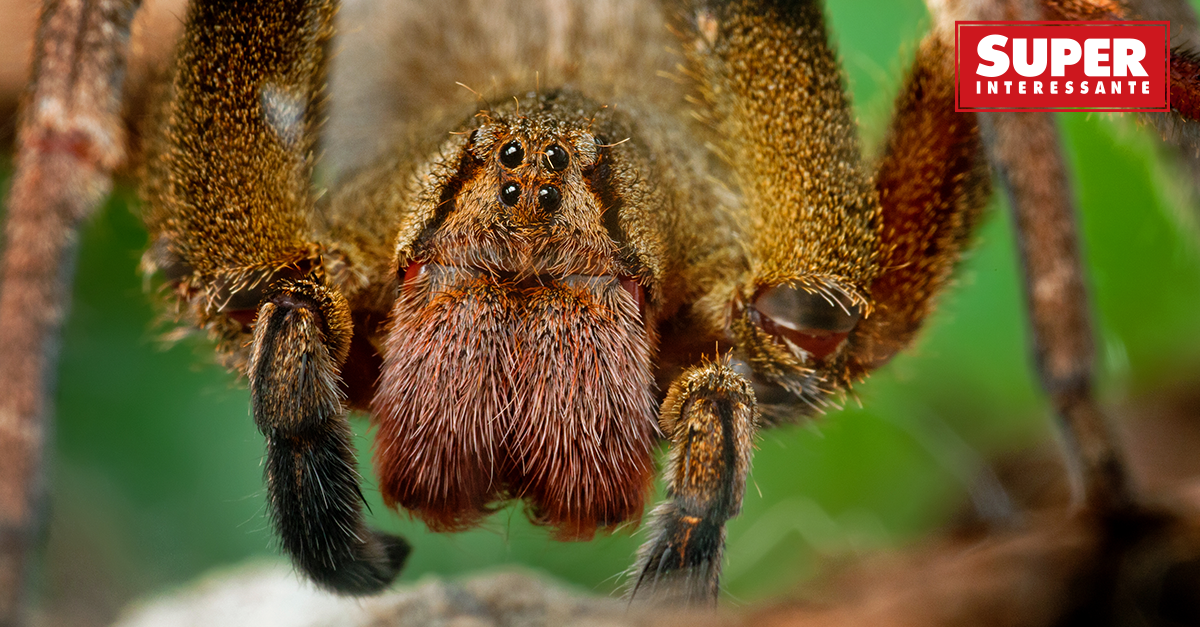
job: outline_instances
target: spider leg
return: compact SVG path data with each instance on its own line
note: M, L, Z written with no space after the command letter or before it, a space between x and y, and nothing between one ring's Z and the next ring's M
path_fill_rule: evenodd
M19 131L15 174L7 207L6 242L0 286L0 626L20 625L30 565L40 532L45 493L43 447L53 411L50 406L57 358L57 338L68 309L77 228L109 194L112 171L124 160L125 144L124 129L119 117L125 54L130 24L139 2L132 0L46 2L37 33L31 86L25 97Z
M1200 119L1200 50L1195 49L1196 17L1194 9L1185 2L1178 0L1135 0L1127 3L1128 8L1112 0L1041 0L1042 6L1041 19L1054 20L1106 20L1115 21L1133 19L1167 20L1171 22L1170 87L1171 113L1146 114L1147 118L1166 136L1178 142L1187 141L1194 152L1200 147L1200 139L1194 123Z
M710 119L722 141L719 148L738 178L754 231L744 283L733 288L730 328L755 384L767 380L805 402L820 403L825 395L881 364L909 342L932 306L932 297L945 282L988 195L988 178L975 117L953 113L952 48L932 39L923 46L904 92L875 189L865 173L836 63L827 45L820 8L814 3L740 2L712 3L688 9L679 23L688 54L699 76ZM709 364L691 371L672 387L663 411L663 428L672 440L671 500L656 512L653 538L642 551L634 595L713 601L716 594L724 521L738 511L750 450L749 437L758 421L757 403L766 403L746 379L723 366ZM801 335L782 330L773 337L758 310L770 308L776 322L804 322L805 307L814 307L798 290L834 300L831 325L817 328L848 331L848 348L822 354L818 342L794 351L788 341ZM706 433L721 437L731 456L713 461L695 481L680 466L695 439ZM795 286L797 291L789 298L762 304L762 296ZM719 391L725 404L687 403L690 398L706 398ZM680 424L712 426L680 431ZM860 322L850 311L867 311ZM788 415L801 413L793 403Z
M1142 19L1170 21L1171 25L1172 65L1170 90L1172 94L1173 105L1189 92L1183 84L1190 78L1193 83L1200 79L1200 61L1196 60L1195 52L1200 50L1200 22L1194 9L1186 0L1128 0L1128 5L1132 14ZM1200 198L1200 121L1182 116L1178 105L1172 113L1145 113L1141 117L1159 132L1169 153L1173 153L1183 173L1187 175L1191 185L1193 198ZM1200 93L1200 86L1192 86L1191 93ZM1200 102L1200 97L1186 98L1190 102Z
M326 53L336 6L333 2L290 0L282 2L196 2L191 5L176 64L171 97L160 115L162 134L152 141L144 193L149 201L145 218L156 243L147 255L148 264L164 273L194 324L208 328L230 365L249 374L254 420L267 439L266 476L270 514L283 546L298 568L327 589L356 595L379 591L396 577L409 550L403 540L367 529L364 523L342 377L355 331L345 297L329 284L312 227L315 194L311 184L316 130L321 121Z
M745 271L712 289L728 305L723 322L745 367L743 376L726 363L704 363L686 370L670 387L659 421L672 446L667 474L669 499L654 512L650 539L640 552L630 596L685 603L716 603L726 521L739 512L760 411L753 381L782 392L778 399L789 419L822 402L830 390L845 384L844 369L835 356L833 367L823 361L838 345L868 303L865 288L872 277L877 244L878 202L862 163L854 123L836 59L828 45L820 3L762 0L680 2L669 9L702 98L701 115L715 135L714 150L728 165L742 195L749 238ZM763 294L773 301L774 322L755 309ZM816 318L816 336L801 323Z
M1016 232L1030 326L1034 361L1044 390L1050 397L1060 422L1068 466L1078 500L1099 512L1127 507L1133 501L1123 454L1093 391L1095 348L1085 271L1081 257L1075 204L1055 118L1049 113L988 113L980 115L989 157L1008 198ZM1096 10L1062 14L1072 19L1123 19L1127 13L1121 6L1099 0L1087 0ZM1047 3L1042 13L1055 14L1053 3ZM1179 58L1172 54L1172 65Z
M660 422L670 442L670 458L666 468L667 500L653 511L649 539L640 550L630 593L631 598L690 604L716 604L726 522L740 511L758 418L758 411L752 386L727 363L719 361L690 368L673 383L664 402Z
M720 153L730 164L741 187L754 226L749 289L801 281L815 285L827 279L855 290L870 274L870 254L875 249L873 223L877 210L861 160L855 125L841 82L841 72L828 43L819 2L736 1L698 3L683 24L695 34L687 52L701 73L701 88L710 109L709 116L721 138Z
M881 272L869 286L876 310L859 324L858 332L851 338L850 359L854 372L863 374L887 362L893 355L911 343L927 316L933 311L936 297L948 281L990 195L990 178L975 114L954 111L954 45L935 35L927 37L919 47L911 71L897 99L876 181L882 210L880 232Z
M984 113L978 115L988 156L1007 196L1014 223L1022 269L1034 361L1043 389L1050 396L1059 420L1077 500L1100 512L1123 508L1132 502L1127 471L1118 445L1093 393L1094 338L1069 178L1063 157L1059 134L1052 113ZM953 36L952 19L1044 19L1045 14L1067 17L1122 17L1124 9L1104 0L1069 1L1032 3L1010 2L991 7L992 13L951 14L963 7L930 7L938 20L940 35L947 40Z
M830 391L848 386L850 373L838 349L856 321L872 309L867 289L877 270L879 204L860 154L856 127L842 83L841 70L828 44L820 2L737 1L691 2L676 10L676 25L706 107L700 113L716 134L715 151L728 165L740 191L747 229L746 271L718 290L729 307L723 322L757 383L772 388L770 405L786 408L779 418L793 420L801 411L794 406L821 407ZM763 314L758 306L765 298L774 314Z
M1196 173L1200 168L1196 162L1200 151L1200 128L1196 124L1200 119L1200 52L1197 48L1197 18L1194 8L1184 0L1036 0L1036 6L1027 2L1002 1L989 9L972 6L959 0L928 0L931 12L942 20L942 29L950 28L951 19L1015 19L1017 15L1023 19L1077 21L1097 20L1118 21L1135 19L1169 21L1171 30L1169 71L1171 113L1146 113L1141 116L1157 129L1165 139L1180 146L1191 170Z
M1056 124L1050 113L990 113L980 115L992 162L1007 193L1015 227L1022 268L1035 364L1045 391L1050 396L1060 420L1072 473L1082 501L1101 510L1125 505L1130 497L1127 477L1119 449L1093 393L1094 340L1074 206Z

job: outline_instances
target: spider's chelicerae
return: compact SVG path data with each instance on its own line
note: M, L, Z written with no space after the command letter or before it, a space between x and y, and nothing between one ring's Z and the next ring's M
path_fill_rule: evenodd
M649 516L651 531L631 575L631 596L704 603L716 600L726 521L739 512L756 432L807 416L909 345L946 282L990 194L989 159L1009 194L1022 247L1037 365L1063 425L1085 506L1105 513L1134 507L1119 457L1091 394L1092 340L1065 175L1051 116L954 112L953 19L1121 19L1129 9L1108 0L930 2L936 23L915 54L877 164L863 161L839 66L828 44L819 3L761 0L645 3L615 0L575 8L497 3L468 30L446 32L457 5L422 8L407 35L412 45L476 50L471 67L436 63L404 71L425 81L399 87L389 107L403 123L381 135L328 146L342 167L317 177L337 2L288 0L277 2L192 2L168 87L147 125L142 188L151 243L142 264L161 281L179 323L208 331L224 364L248 377L254 420L266 440L267 506L283 549L306 576L330 590L365 595L392 582L409 554L405 540L366 527L347 412L369 412L375 436L373 463L385 502L445 532L470 528L507 500L523 501L532 520L568 540L641 519L656 471L653 452L665 440L666 499ZM73 227L103 190L124 145L116 119L122 47L134 2L49 3L39 40L37 80L29 97L10 212L0 333L0 375L0 534L0 582L17 591L36 519L48 346L61 318L63 265ZM1192 89L1191 60L1179 58L1179 90ZM465 106L455 80L488 94ZM545 26L541 38L520 31L522 22ZM612 56L574 57L581 46Z

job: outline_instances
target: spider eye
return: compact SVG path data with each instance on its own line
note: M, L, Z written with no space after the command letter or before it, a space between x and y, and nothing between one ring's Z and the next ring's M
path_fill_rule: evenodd
M545 150L543 163L546 168L554 172L560 172L568 167L569 163L569 155L565 149L555 144L550 146Z
M500 200L506 205L510 207L514 206L519 202L521 195L521 187L516 181L511 181L503 185L500 194Z
M755 301L752 314L759 325L766 331L788 344L796 345L820 361L835 351L854 329L861 318L861 309L843 296L797 289L785 285L775 287L761 294Z
M540 188L538 192L538 201L543 210L550 211L557 209L561 202L561 193L557 187L551 185L547 185Z
M501 148L500 155L500 162L506 167L510 169L518 167L523 162L524 156L524 150L522 144L518 141L514 140L506 144Z

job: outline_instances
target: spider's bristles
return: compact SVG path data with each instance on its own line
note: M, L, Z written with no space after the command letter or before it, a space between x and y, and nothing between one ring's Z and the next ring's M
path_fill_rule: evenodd
M636 569L640 574L630 582L629 596L652 597L658 602L715 602L725 537L724 523L740 511L759 416L754 392L749 383L732 369L727 357L697 365L682 374L672 385L663 404L661 423L673 444L665 473L668 501L656 508L651 519L651 537L639 552Z
M377 427L376 458L381 490L388 505L402 505L439 530L452 530L474 525L490 512L489 505L500 497L501 485L497 482L498 446L503 433L511 430L505 409L516 365L507 350L510 331L517 324L516 312L507 307L501 294L484 286L468 287L424 307L406 296L397 303L396 323L388 340L384 369L373 412Z
M600 288L595 295L590 287L580 290L543 289L530 303L521 328L523 345L519 350L526 360L519 366L514 396L515 431L510 442L506 477L532 505L534 519L555 526L563 538L589 538L595 528L640 518L653 467L649 454L656 438L656 413L649 345L636 307L626 292L618 287Z
M401 505L438 530L457 530L479 523L497 501L510 497L528 499L536 522L554 526L562 538L589 538L596 529L640 517L652 470L651 449L655 440L655 406L649 344L634 301L622 288L596 281L578 285L522 287L445 266L426 271L426 278L413 284L397 302L380 387L374 406L380 487L389 505Z
M282 547L298 568L320 586L339 593L364 594L377 592L391 583L402 566L410 548L402 539L371 530L365 524L350 428L345 418L345 396L339 384L338 364L345 361L350 341L349 309L338 294L309 279L286 283L263 304L255 329L249 375L254 419L268 442L264 471L268 492L268 510Z

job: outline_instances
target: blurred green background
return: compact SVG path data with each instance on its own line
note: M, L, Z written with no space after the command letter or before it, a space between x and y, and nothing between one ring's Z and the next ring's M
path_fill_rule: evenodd
M58 414L52 460L53 516L40 592L49 611L65 616L88 613L98 623L130 598L175 587L208 570L255 558L276 558L264 515L260 460L264 446L250 419L245 385L214 365L202 340L164 347L136 266L146 241L128 190L120 190L83 231L72 311L65 331L57 397ZM761 434L742 516L729 523L725 589L731 603L746 603L795 586L826 561L918 540L947 522L967 501L988 458L1042 444L1051 437L1049 415L1028 366L1025 329L1009 220L997 200L948 294L917 345L858 388L858 399L810 424ZM1096 314L1103 397L1111 403L1185 375L1200 362L1200 263L1191 190L1149 132L1130 117L1073 113L1059 116L1077 189ZM588 543L555 543L514 507L496 514L480 531L440 536L386 509L371 486L366 487L374 523L407 536L415 547L403 580L516 564L539 569L601 594L617 590L642 536L623 531ZM831 24L869 145L878 144L900 76L928 20L920 0L842 0L828 3ZM355 419L365 461L367 424Z

